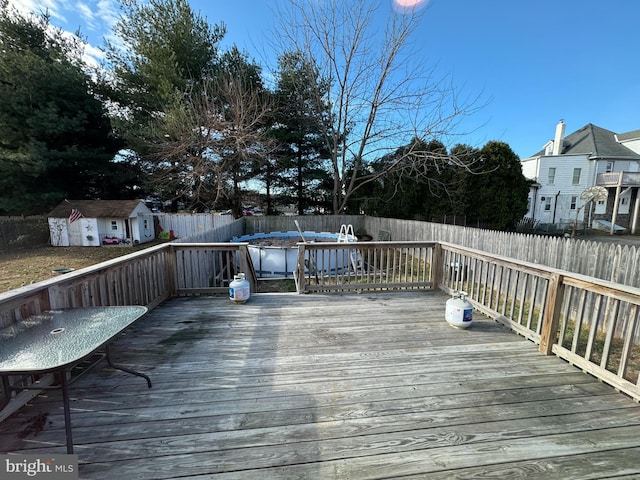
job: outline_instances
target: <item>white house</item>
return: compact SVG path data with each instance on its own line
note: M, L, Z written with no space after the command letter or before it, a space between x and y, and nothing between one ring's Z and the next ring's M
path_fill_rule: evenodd
M540 223L561 226L572 225L575 221L592 225L600 220L610 221L612 233L614 224L630 229L635 233L640 215L640 196L638 192L640 185L640 131L617 134L592 124L588 124L565 137L565 124L561 121L557 124L554 138L546 143L541 151L531 157L522 160L522 170L525 177L533 181L529 196L529 209L526 216ZM595 186L604 187L608 192L608 198L589 203L587 189Z
M98 246L108 243L130 243L135 244L148 242L155 239L154 224L150 209L140 200L65 200L51 211L48 215L51 242L52 246Z

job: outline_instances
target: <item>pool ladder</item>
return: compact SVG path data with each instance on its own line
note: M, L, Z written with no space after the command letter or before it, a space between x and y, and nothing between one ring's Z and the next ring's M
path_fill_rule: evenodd
M353 227L350 223L349 225L342 224L340 228L340 229L337 241L340 243L345 243L349 241L349 236L354 237L355 237Z
M355 235L353 227L351 224L347 225L346 224L342 224L339 232L337 242L340 243L348 243L350 238L352 239L355 238ZM350 258L350 262L355 272L357 272L360 264L360 260L358 250L354 249L349 252Z

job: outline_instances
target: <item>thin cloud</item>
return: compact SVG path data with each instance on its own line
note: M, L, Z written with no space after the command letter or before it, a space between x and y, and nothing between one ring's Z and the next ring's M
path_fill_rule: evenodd
M83 2L78 2L76 5L76 9L83 21L84 26L85 26L89 29L94 31L98 30L99 26L96 22L96 17L93 11L90 6Z
M39 14L48 13L53 18L59 21L66 23L67 19L64 14L64 12L69 6L68 0L9 0L9 4L15 6L17 10L23 13L30 13Z
M118 19L120 15L117 0L99 0L97 4L98 9L98 15L103 21L107 29L111 29Z

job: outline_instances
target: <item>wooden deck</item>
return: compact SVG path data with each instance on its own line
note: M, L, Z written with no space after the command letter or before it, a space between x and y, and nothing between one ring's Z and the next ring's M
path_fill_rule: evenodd
M153 386L149 391L143 379L111 369L103 363L72 386L72 418L74 441L82 479L369 479L378 478L429 479L551 479L640 478L640 405L554 356L542 356L535 345L476 313L470 330L455 330L444 321L445 294L437 292L335 295L259 294L243 305L234 305L225 297L174 298L149 313L113 344L113 359L151 375ZM65 452L62 407L58 391L40 397L0 426L0 452Z

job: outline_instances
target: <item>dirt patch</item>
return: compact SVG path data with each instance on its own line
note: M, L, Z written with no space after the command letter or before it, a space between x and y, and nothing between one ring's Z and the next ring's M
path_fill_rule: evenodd
M266 280L262 279L258 279L257 293L272 293L295 292L296 290L295 281L290 278L288 279L272 279Z

